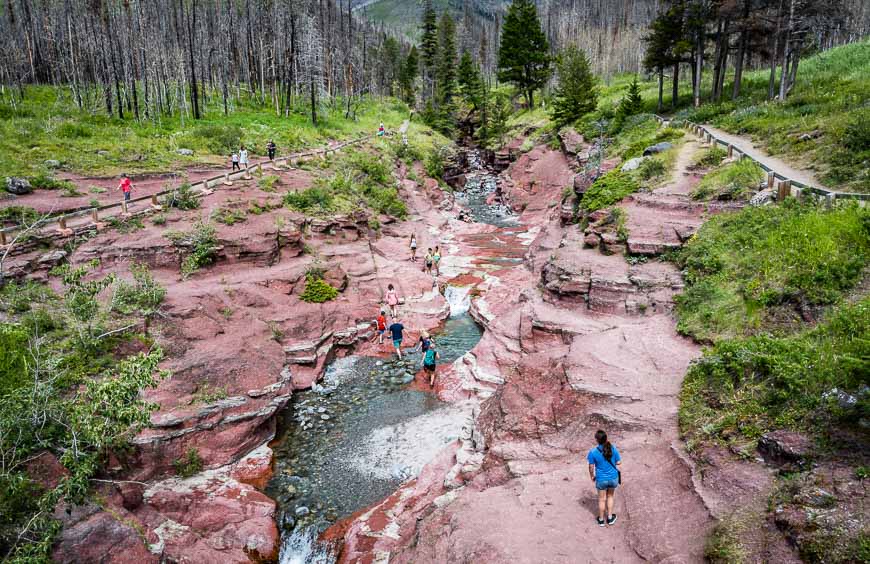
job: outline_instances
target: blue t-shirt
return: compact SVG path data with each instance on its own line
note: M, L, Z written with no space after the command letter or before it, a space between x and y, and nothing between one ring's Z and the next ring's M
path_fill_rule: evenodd
M612 445L612 455L611 459L612 465L605 459L601 446L597 446L589 451L587 458L589 465L595 464L596 469L596 481L600 482L607 480L617 480L618 476L617 470L615 466L621 459L620 455L616 447Z
M400 323L393 323L389 328L393 340L396 341L402 340L403 336L403 332L404 326Z

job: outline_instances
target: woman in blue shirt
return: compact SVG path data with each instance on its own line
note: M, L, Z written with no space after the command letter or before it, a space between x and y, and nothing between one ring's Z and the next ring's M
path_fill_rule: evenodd
M602 430L598 430L595 435L597 446L589 451L587 458L590 476L598 492L599 515L597 521L599 526L612 525L616 522L617 516L613 511L615 490L621 481L621 474L619 470L621 459L619 452L607 439L607 434Z

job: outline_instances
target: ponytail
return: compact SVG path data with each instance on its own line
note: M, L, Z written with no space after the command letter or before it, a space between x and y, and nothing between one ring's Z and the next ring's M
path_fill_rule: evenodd
M602 430L598 430L595 435L596 442L602 447L602 452L605 459L610 462L613 452L611 443L608 441L606 432Z

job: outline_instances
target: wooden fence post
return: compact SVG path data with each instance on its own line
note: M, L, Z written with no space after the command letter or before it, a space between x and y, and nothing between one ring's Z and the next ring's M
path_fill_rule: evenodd
M122 214L126 215L128 212L127 201L125 200L123 201L122 202Z
M67 229L66 218L62 216L58 218L58 223L59 227L62 231Z
M730 144L731 143L727 144L727 158L731 159L734 155L734 147Z
M828 192L825 196L825 205L827 209L831 209L833 207L835 198L835 194L834 193Z
M772 171L768 171L767 176L767 188L771 190L773 190L775 186L775 172L771 170Z
M224 179L223 184L227 186L231 186L234 184L233 183L230 179L230 174L231 173L227 172L224 175Z
M99 212L98 208L93 208L91 211L91 218L93 222L95 224L99 222Z
M7 244L6 233L5 231L1 230L0 231L0 246L4 246Z

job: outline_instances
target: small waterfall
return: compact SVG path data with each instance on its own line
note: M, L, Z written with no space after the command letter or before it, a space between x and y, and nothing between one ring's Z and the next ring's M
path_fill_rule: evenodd
M449 286L445 289L444 296L450 307L450 314L452 318L468 312L471 303L470 296L471 286Z
M289 534L284 535L279 558L279 564L332 564L336 561L329 545L318 541L316 527L311 526L302 529L298 529Z

